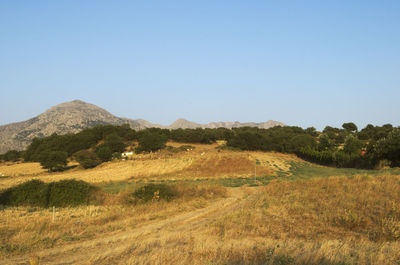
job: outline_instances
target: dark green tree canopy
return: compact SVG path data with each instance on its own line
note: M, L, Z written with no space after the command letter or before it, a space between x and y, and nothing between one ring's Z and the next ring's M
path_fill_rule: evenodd
M376 160L380 160L385 159L389 160L391 162L391 166L399 167L400 165L400 129L395 129L390 132L388 136L377 141L374 145L372 149L374 155Z
M348 122L350 123L345 123L341 126L346 130L351 132L355 132L359 129L358 128L353 122Z
M89 168L93 168L100 164L102 161L95 153L87 150L81 150L74 154L74 157L77 162L84 168L86 169Z
M67 152L61 151L45 151L41 153L40 160L40 164L41 164L43 168L47 169L50 171L58 171L64 169L64 168L67 164L67 160L68 156Z
M346 137L343 150L345 153L352 154L357 154L361 152L361 149L364 145L362 141L360 140L355 136L351 134L350 134Z
M136 150L138 152L147 152L156 151L165 148L167 140L168 140L167 136L161 133L148 131L149 132L142 133L139 138L138 141L138 146Z

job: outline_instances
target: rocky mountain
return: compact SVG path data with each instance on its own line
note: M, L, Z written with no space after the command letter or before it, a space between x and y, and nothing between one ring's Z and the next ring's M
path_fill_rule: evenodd
M246 123L241 123L237 121L233 122L212 122L202 126L204 128L217 128L222 127L230 129L234 128L245 127L256 127L266 129L276 126L286 126L286 125L280 122L276 121L268 120L270 121L259 123L250 122Z
M181 128L185 129L187 128L191 129L198 128L202 128L202 125L197 123L193 122L180 118L174 122L169 126L166 126L166 128L171 129L176 129Z
M146 121L140 120L137 121L129 119L116 117L100 107L78 100L65 103L52 107L43 113L33 118L26 121L0 126L0 154L12 149L19 150L24 150L35 137L43 137L48 136L54 133L60 134L75 133L87 128L102 124L119 125L129 123L131 127L137 130L149 127L156 126Z
M228 129L246 126L265 128L269 128L275 126L286 126L281 122L271 121L260 123L220 122L214 122L203 125L183 119L179 119L170 125L166 126L151 123L145 120L139 119L134 120L132 119L116 117L104 109L94 105L78 100L68 102L52 107L43 113L31 119L24 121L0 126L0 154L10 150L24 150L34 138L49 136L54 133L59 134L75 133L87 128L102 124L120 125L128 123L132 129L139 130L152 127L172 129L183 128L213 128L224 127Z
M266 122L258 123L250 122L246 123L242 123L237 121L233 122L213 122L205 124L200 124L193 122L180 118L173 123L169 126L161 126L161 127L170 129L185 128L191 128L189 129L198 128L219 128L221 127L229 129L243 127L255 127L267 129L276 126L286 126L286 125L280 122L271 120Z

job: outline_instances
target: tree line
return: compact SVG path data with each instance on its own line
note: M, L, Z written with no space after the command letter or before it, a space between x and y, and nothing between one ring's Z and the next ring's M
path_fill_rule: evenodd
M61 170L67 165L67 159L72 158L79 162L84 168L90 168L114 158L118 158L127 146L133 146L134 141L139 144L133 150L138 153L155 151L165 148L168 140L185 143L202 143L207 144L224 139L227 143L225 147L240 150L249 150L272 151L295 154L304 159L319 164L338 167L373 168L379 166L400 166L400 129L388 124L381 126L368 125L360 131L353 122L343 124L341 128L326 126L321 133L312 127L305 129L294 126L278 126L267 129L262 129L254 127L203 129L178 129L172 130L156 128L150 128L138 131L133 130L127 125L118 126L102 125L87 129L75 134L58 135L54 134L48 137L34 139L24 152L10 151L0 156L0 160L11 161L19 160L40 162L43 167L53 171Z

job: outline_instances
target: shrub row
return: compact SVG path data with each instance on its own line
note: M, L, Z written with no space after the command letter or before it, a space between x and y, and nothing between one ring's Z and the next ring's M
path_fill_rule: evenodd
M307 161L323 165L330 166L352 168L350 167L357 168L363 168L367 167L370 163L367 158L360 155L356 153L346 153L342 151L332 151L330 150L320 151L307 147L299 150L296 154L301 158Z
M8 206L28 206L49 207L53 206L60 207L76 206L89 203L90 195L95 189L94 187L83 181L71 180L64 180L57 182L45 183L39 180L32 180L4 190L0 194L0 204Z

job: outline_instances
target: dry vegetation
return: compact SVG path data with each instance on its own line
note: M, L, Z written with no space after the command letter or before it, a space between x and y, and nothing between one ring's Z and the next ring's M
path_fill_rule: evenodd
M144 181L161 179L166 180L178 180L198 178L218 178L231 177L233 178L254 176L255 158L264 162L256 168L260 175L266 175L273 174L273 166L268 164L273 162L273 165L286 169L289 166L285 166L285 160L272 154L257 152L241 152L219 151L215 148L218 145L201 145L197 144L193 150L177 153L172 153L166 150L151 154L135 155L133 160L117 161L105 163L93 169L83 170L79 168L75 168L64 172L50 174L43 170L38 163L28 163L12 165L0 165L0 173L11 177L4 178L0 178L0 190L14 185L19 184L31 179L39 179L46 182L62 180L63 179L77 179L86 181L92 183L98 183L114 181L122 181L130 179L135 181L144 180ZM181 146L177 144L171 143L172 146Z
M1 240L0 257L31 252L67 244L70 242L97 238L107 236L140 226L154 220L162 220L178 214L206 207L209 203L218 198L226 197L226 188L217 186L201 185L194 187L182 186L177 187L178 198L170 202L162 201L155 199L152 203L142 204L131 204L127 193L115 194L101 194L97 200L101 202L102 206L85 206L70 208L57 208L53 219L53 210L30 207L16 207L4 209L0 217L0 236Z
M0 175L16 177L29 175L30 176L38 175L40 174L44 174L48 171L47 170L42 168L39 163L16 163L8 162L0 164Z
M290 181L272 180L268 185L259 187L225 188L218 186L186 184L178 186L178 198L170 202L156 200L147 204L127 204L127 193L103 194L96 199L103 205L58 209L53 223L51 210L25 207L3 209L0 216L0 235L1 241L0 264L25 264L31 257L31 263L50 264L174 264L319 264L323 265L356 264L400 264L400 176L393 175L361 176L337 176L332 177L315 178ZM214 179L230 177L251 177L254 172L255 160L261 161L256 169L259 175L274 175L279 177L281 172L292 173L290 166L301 161L294 156L274 153L219 151L212 145L196 145L193 151L172 153L165 150L159 153L138 156L133 160L106 163L98 168L87 170L77 168L61 173L41 173L35 164L26 164L37 168L24 175L20 165L1 166L15 169L13 177L0 178L0 187L6 187L34 178L50 181L68 178L76 178L95 183L132 179L149 181L159 180ZM322 169L312 168L314 175Z

